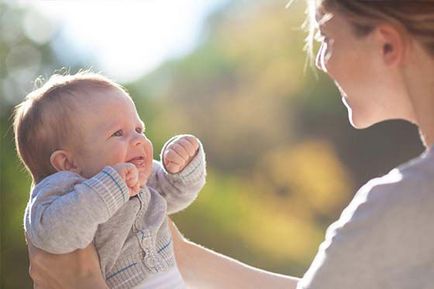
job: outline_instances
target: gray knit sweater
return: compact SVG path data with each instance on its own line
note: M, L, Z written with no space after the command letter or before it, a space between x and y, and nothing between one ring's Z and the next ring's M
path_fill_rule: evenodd
M176 174L169 174L163 167L160 162L154 161L152 174L147 184L136 197L129 198L127 186L115 170L108 166L92 178L86 179L75 173L64 171L56 173L44 179L33 188L29 202L25 211L24 226L28 237L35 246L51 253L62 254L86 247L93 241L98 253L102 272L109 287L120 289L133 287L153 274L166 271L176 265L170 232L167 223L167 215L184 209L194 200L205 182L205 155L201 144L199 152L183 171Z

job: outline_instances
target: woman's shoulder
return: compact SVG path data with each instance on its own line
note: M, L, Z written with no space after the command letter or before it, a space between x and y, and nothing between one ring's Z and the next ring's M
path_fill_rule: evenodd
M407 180L420 179L422 180L433 179L434 173L434 146L428 150L424 152L419 156L401 165L396 168Z
M426 153L416 159L394 169L384 176L373 179L364 185L357 193L351 202L345 209L338 220L327 229L326 238L322 244L313 264L302 280L316 288L331 288L350 287L357 283L358 288L422 288L422 284L432 284L432 266L425 266L432 263L432 253L434 249L434 226L430 225L434 222L434 156L430 153ZM403 285L406 280L414 280L414 286Z
M390 205L393 201L416 200L421 197L434 199L434 149L425 152L419 156L393 169L387 174L381 177L370 180L366 185L361 188L362 194L364 193L369 197L375 198L380 200L384 198Z
M433 218L434 206L434 153L425 153L420 156L392 170L387 174L381 177L375 178L369 181L359 189L350 203L343 211L336 225L341 226L345 226L351 223L361 222L370 226L379 226L396 222L403 219L412 220L416 221L415 216L429 218Z
M433 219L434 205L434 151L429 151L416 158L392 170L384 176L372 179L359 189L349 206L345 209L349 219L353 219L356 215L367 215L371 218L379 220L377 224L392 222L393 223L401 221L405 219L407 224L413 222L426 218Z

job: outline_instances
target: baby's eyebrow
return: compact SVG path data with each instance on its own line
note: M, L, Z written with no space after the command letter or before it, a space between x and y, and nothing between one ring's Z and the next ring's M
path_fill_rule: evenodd
M107 123L103 125L102 124L100 128L102 132L102 133L106 134L110 134L114 132L114 131L118 129L117 128L116 126L112 124Z
M117 127L117 123L113 121L104 121L103 123L102 121L99 127L101 130L108 131L115 129Z

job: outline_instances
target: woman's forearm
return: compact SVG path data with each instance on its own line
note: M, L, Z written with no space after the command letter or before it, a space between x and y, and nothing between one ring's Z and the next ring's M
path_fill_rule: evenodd
M177 257L180 261L179 265L181 272L190 288L207 288L244 289L251 288L260 289L258 288L271 289L295 289L297 285L298 279L265 271L249 266L238 261L215 252L195 244L186 241L182 251L177 250Z
M255 268L223 255L217 253L201 246L185 240L176 228L172 225L172 231L174 238L175 252L179 268L189 288L204 288L211 289L215 288L236 289L260 288L269 289L296 289L298 278L273 273Z

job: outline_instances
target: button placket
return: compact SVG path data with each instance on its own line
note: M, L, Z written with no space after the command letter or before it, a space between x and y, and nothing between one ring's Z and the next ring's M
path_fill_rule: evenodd
M156 262L155 261L154 257L149 253L148 252L145 256L144 261L147 266L151 269L155 269Z
M156 262L153 247L152 237L148 235L141 240L141 246L145 253L144 258L144 262L147 267L151 270L155 272L157 271L156 268Z

